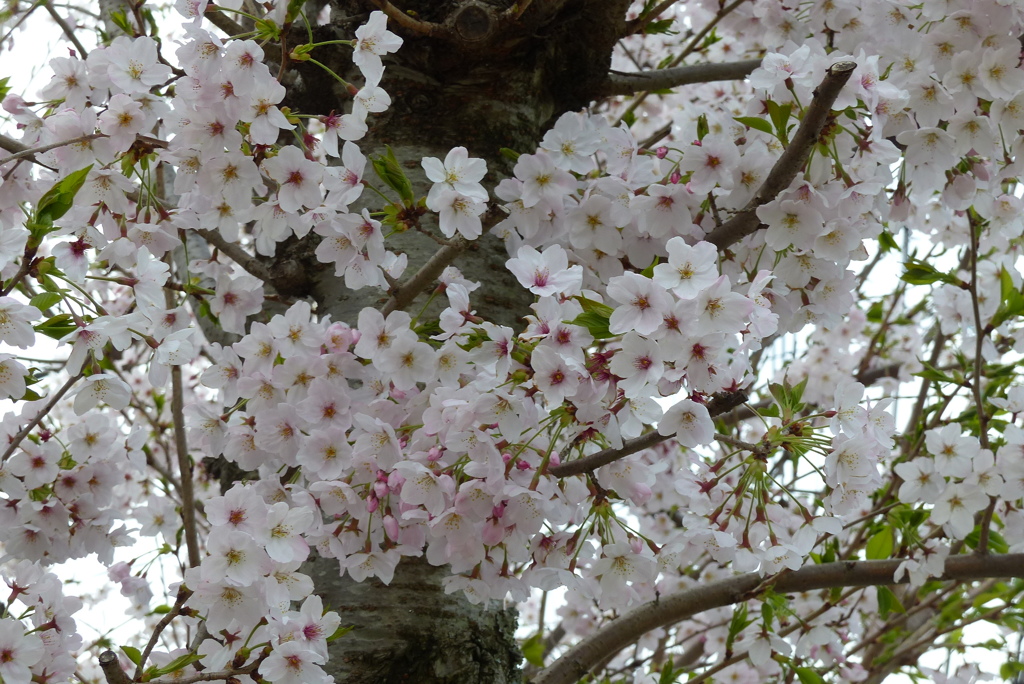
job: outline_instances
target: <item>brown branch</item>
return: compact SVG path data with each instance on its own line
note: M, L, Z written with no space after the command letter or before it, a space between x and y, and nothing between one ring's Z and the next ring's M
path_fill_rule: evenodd
M804 117L789 146L776 163L755 196L746 207L709 233L704 239L722 250L756 231L762 226L756 214L757 208L773 199L790 185L805 163L830 115L832 106L857 65L851 61L843 61L830 66L825 77L815 90L813 99L805 112Z
M99 655L98 660L107 684L131 684L131 682L119 664L118 657L114 651L106 650Z
M0 160L0 166L12 161L27 157L30 161L36 161L33 155L65 146L93 140L102 137L107 137L101 133L94 133L81 136L75 138L33 148L28 148L21 143L5 136L0 136L0 147L8 151L13 152L13 154Z
M665 436L656 431L651 431L637 438L625 442L622 448L614 449L606 449L575 460L549 467L547 472L557 477L566 477L592 471L624 457L651 447L670 439L675 435ZM728 412L747 401L747 394L741 390L736 392L726 392L715 394L706 406L711 416L714 417Z
M171 610L162 617L154 628L146 645L141 654L134 677L135 680L142 681L142 677L145 669L145 664L158 642L160 636L163 632L177 616L181 614L181 610L185 603L192 594L190 590L180 587L174 605Z
M74 46L79 53L79 57L83 60L87 57L88 53L75 34L74 30L60 14L56 10L50 1L46 1L44 6L47 11L62 30L65 35Z
M632 35L643 32L649 24L659 17L662 13L671 8L679 0L665 0L653 9L631 21L626 22L625 29L623 37Z
M387 0L373 0L374 4L398 25L407 31L416 35L426 36L436 38L450 38L452 33L450 29L443 25L419 20L407 14L393 5Z
M237 36L246 33L246 29L236 22L221 11L212 7L207 7L203 16L212 24L223 32L228 36Z
M36 415L31 419L27 425L12 438L7 448L0 458L0 464L4 463L11 455L30 432L41 422L44 417L48 415L55 405L82 376L80 373L69 378L65 383L50 399Z
M235 243L227 241L218 231L200 228L195 231L215 247L233 260L246 271L266 283L271 283L272 275L270 269L263 261L245 251L242 247Z
M752 71L760 66L762 59L751 59L736 62L699 64L630 73L610 72L606 82L598 92L598 97L605 97L617 95L630 95L640 91L656 91L691 84L728 80L741 80L746 78Z
M171 369L172 393L171 409L173 430L179 468L180 492L182 501L181 512L189 567L197 567L201 562L195 515L195 500L193 482L193 468L187 445L183 410L184 406L181 365L174 365Z
M740 603L755 597L751 594L763 586L779 593L802 592L841 587L860 587L902 584L910 580L905 574L900 583L892 579L901 559L886 560L838 562L807 566L796 571L782 573L767 581L757 572L743 574L691 587L638 607L600 628L573 647L533 680L532 684L570 684L586 674L599 662L634 642L650 630L666 627L708 610ZM1024 553L986 556L966 555L947 559L942 580L970 581L993 578L1024 578Z
M463 237L457 237L449 244L440 248L415 274L397 288L392 290L390 297L380 310L382 314L386 316L393 311L404 309L441 274L469 244Z

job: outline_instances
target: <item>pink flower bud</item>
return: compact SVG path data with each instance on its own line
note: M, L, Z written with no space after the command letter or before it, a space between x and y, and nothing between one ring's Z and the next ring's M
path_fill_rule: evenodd
M664 159L667 155L669 150L666 146L662 146L657 148L656 155L658 159Z
M634 553L638 554L642 552L643 544L642 540L635 537L629 538L629 544L631 549Z
M397 541L399 533L399 525L396 519L391 515L386 515L383 519L383 525L388 538Z
M682 177L680 172L677 170L670 175L670 183L674 184L678 184Z
M387 483L383 482L376 482L373 486L374 495L378 498L382 498L389 493L389 489Z
M376 512L379 506L379 501L376 497L372 495L366 500L366 508L367 512L372 513Z
M441 459L443 453L442 449L436 446L432 446L428 452L427 460L430 462L435 462Z
M498 521L490 520L486 522L481 531L481 540L485 545L494 546L503 541L505 529Z

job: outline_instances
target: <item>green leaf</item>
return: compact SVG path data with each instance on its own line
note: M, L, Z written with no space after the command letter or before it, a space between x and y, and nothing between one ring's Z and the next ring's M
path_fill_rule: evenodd
M289 24L293 22L295 18L299 16L302 10L305 0L290 0L287 6L285 18L285 23Z
M581 296L574 297L581 305L585 312L595 312L609 318L615 309L605 304Z
M945 373L937 369L929 363L922 361L923 368L925 369L912 375L936 382L954 383L957 381Z
M151 611L151 614L157 614L161 615L170 613L172 609L170 605L164 604L157 606Z
M53 339L59 340L77 328L69 314L59 314L43 322L34 326L34 330Z
M156 677L175 672L183 668L192 663L199 661L203 656L193 653L188 653L173 660L166 665L153 670L151 676Z
M678 670L674 669L671 659L664 664L658 680L658 684L675 684L678 680L683 671L682 669Z
M349 625L347 626L339 626L337 630L329 637L325 640L330 642L338 639L345 635L354 629L354 625Z
M1001 303L992 321L992 326L997 327L1007 320L1017 318L1024 315L1024 296L1014 285L1013 278L1005 267L1001 271L1000 277L1001 285Z
M130 660L136 665L140 664L141 658L141 651L135 647L127 646L121 646L121 649Z
M798 667L793 670L801 684L825 684L825 681L817 672L810 668L804 667Z
M939 281L956 286L963 285L962 281L954 275L943 273L937 270L929 263L916 259L910 258L904 264L905 271L901 278L904 282L917 285L931 284Z
M879 249L884 253L895 250L898 251L899 247L893 235L887 231L884 230L879 234L878 239Z
M609 318L596 311L585 311L570 322L573 324L586 328L591 335L596 339L607 339L616 336L610 332L609 323Z
M399 196L408 207L415 203L411 183L403 171L390 146L386 146L386 155L371 155L370 159L376 173L384 183L397 192Z
M770 135L774 135L774 131L771 124L766 120L756 117L734 117L734 120L750 128L764 132Z
M524 658L532 665L536 667L543 667L544 663L544 642L540 632L532 636L520 647Z
M134 36L136 32L136 27L129 22L126 12L123 10L116 10L110 14L111 21L128 36Z
M885 526L868 540L866 547L866 556L868 560L887 559L891 557L894 547L894 537L892 527Z
M669 18L671 19L657 20L653 21L645 26L644 33L648 35L664 34L671 35L678 35L679 32L670 29L675 19Z
M996 531L990 529L987 549L992 552L1003 554L1008 552L1008 545L1003 537ZM976 549L980 543L980 524L965 538L965 542L968 547L972 549Z
M652 262L642 271L641 275L649 279L653 279L654 269L659 264L659 259L656 255Z
M281 28L272 20L260 18L254 22L254 27L256 34L255 38L261 42L266 41L279 42L281 35Z
M9 93L11 89L9 85L9 77L0 78L0 101L2 101Z
M791 104L781 105L773 101L769 100L766 104L770 119L774 125L777 136L784 145L788 145L788 124L792 108Z
M502 147L499 151L501 155L509 159L514 162L518 161L518 160L521 155L521 153L506 147Z
M48 230L54 221L60 218L71 208L75 196L84 183L93 165L90 165L77 171L73 172L50 188L39 200L34 218L33 223L40 224Z
M1008 681L1014 680L1014 677L1024 671L1024 663L1012 661L1008 661L1000 666L999 675L1001 679Z
M54 292L43 292L36 295L30 299L29 304L35 307L41 311L45 311L58 303L62 300L61 294Z
M697 134L698 140L703 140L705 136L709 133L709 127L706 115L702 114L698 116L697 125Z
M742 603L735 608L729 626L726 644L726 650L730 652L736 637L753 621L748 618L748 608L747 603Z
M905 609L893 591L885 585L876 587L877 601L880 614L884 621L892 612L904 613Z

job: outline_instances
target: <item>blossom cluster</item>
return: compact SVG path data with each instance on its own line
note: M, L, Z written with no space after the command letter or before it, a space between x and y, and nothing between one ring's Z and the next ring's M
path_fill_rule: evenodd
M321 115L310 125L283 105L287 93L256 39L223 39L201 27L206 3L182 1L175 7L187 20L171 68L161 43L150 36L120 37L82 57L56 57L42 108L10 95L3 102L45 172L15 159L0 166L0 342L25 350L45 333L66 349L67 407L36 398L44 371L17 354L0 353L0 396L22 402L1 423L10 447L0 463L0 533L12 596L0 620L0 676L5 682L58 681L70 676L81 640L70 615L79 607L42 566L96 553L141 616L154 596L142 573L113 555L133 534L163 538L168 554L181 547L182 506L201 508L205 517L200 561L181 573L177 616L207 636L190 645L208 670L254 668L271 682L326 682L327 642L341 622L319 599L301 565L315 551L353 579L389 582L404 556L451 568L445 587L480 602L569 587L562 624L577 635L631 605L732 572L797 570L823 554L851 553L844 528L868 517L891 469L895 505L925 513L900 529L908 553L898 573L920 588L985 516L1001 518L1007 549L1024 548L1021 511L1024 396L996 371L983 389L982 366L1024 349L1024 335L1008 308L1019 293L1020 199L1013 193L1024 118L1024 74L1019 65L1020 9L993 1L982 10L886 4L866 21L849 2L799 8L761 1L720 19L736 39L711 42L706 54L766 53L740 91L747 110L709 84L673 116L672 140L651 151L637 142L645 127L582 111L566 113L493 189L484 186L488 164L465 147L415 160L431 184L420 204L435 215L439 241L480 239L486 229L506 243L508 270L536 299L518 332L478 316L472 293L480 286L448 266L434 295L446 300L434 326L402 310L363 309L355 320L339 321L302 299L269 316L263 282L232 254L184 258L193 237L271 257L284 240L316 236L315 256L351 289L377 288L391 295L408 257L389 249L387 213L364 195L368 160L358 145L391 98L381 87L385 57L402 45L379 11L353 33L351 62L363 81L346 113ZM772 653L817 661L857 680L864 670L843 656L845 638L867 636L871 599L853 613L835 604L788 642L778 615L733 631L724 608L674 633L679 642L702 633L711 653L747 648L751 657L732 671L755 682L780 672ZM897 231L963 255L959 267L912 276L931 287L937 345L952 339L952 352L923 364L920 307L884 296L862 311L856 268ZM859 65L802 173L773 198L757 195L829 66L844 59ZM975 416L933 414L914 451L897 451L892 398L870 393L869 375L888 392L912 375L974 392ZM188 502L170 439L167 393L186 393L187 444L196 460L223 458L245 474L219 494L209 488ZM723 436L709 405L744 392L758 393L761 420ZM766 387L763 361L774 342L812 326L804 354ZM651 433L661 442L568 477L558 469ZM750 207L762 228L724 247L715 239L723 217ZM202 299L204 321L235 337L204 342L183 293ZM987 433L997 412L1012 416L998 438ZM263 20L288 24L288 6L279 3ZM152 653L158 668L191 651ZM63 213L46 207L55 194L70 197ZM491 201L503 220L485 223ZM691 20L710 10L694 2Z

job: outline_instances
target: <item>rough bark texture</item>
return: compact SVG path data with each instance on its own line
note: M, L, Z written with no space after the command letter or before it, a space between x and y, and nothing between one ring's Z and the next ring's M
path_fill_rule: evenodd
M491 187L511 173L512 163L499 152L503 148L532 153L544 132L561 113L587 105L607 78L612 48L623 29L628 0L548 0L531 4L518 18L507 11L512 2L431 2L412 0L398 3L407 14L445 29L431 38L389 23L389 29L403 36L406 45L389 61L382 85L394 101L385 114L371 117L369 134L358 144L366 155L382 152L389 145L422 198L430 187L419 164L425 155L443 159L452 147L464 145L472 156L486 159L490 173L484 182ZM519 681L520 656L514 638L516 612L496 606L474 607L459 594L446 595L440 583L449 569L431 567L419 559L401 562L391 585L339 578L337 561L317 559L306 565L326 603L357 629L332 644L329 674L349 684L419 683L424 684L500 684ZM386 298L378 291L351 291L313 256L317 237L313 235L280 245L272 266L277 291L290 295L313 297L321 313L352 324L363 306L381 307ZM503 242L486 234L461 254L454 264L469 278L483 284L474 294L473 305L482 318L518 328L532 298L503 267L508 257ZM349 95L321 69L301 63L288 71L288 106L309 115L347 111ZM337 0L331 4L332 24L314 29L315 41L347 38L377 5L357 0ZM408 277L438 250L438 242L418 231L389 237L388 248L409 255ZM362 82L350 67L351 50L344 47L320 48L314 56L353 83ZM304 27L294 35L294 44L306 41ZM421 228L439 235L427 216ZM408 308L415 313L422 307L422 297ZM380 205L366 193L365 202Z
M338 576L336 561L313 563L312 575L319 594L330 600L343 599L332 605L342 618L342 624L354 625L355 629L333 644L328 670L338 682L350 684L374 684L388 682L415 684L511 684L519 681L519 654L515 646L516 612L473 605L459 595L446 595L440 583L449 569L433 567L420 559L400 563L391 584L386 586L374 579L359 583Z

